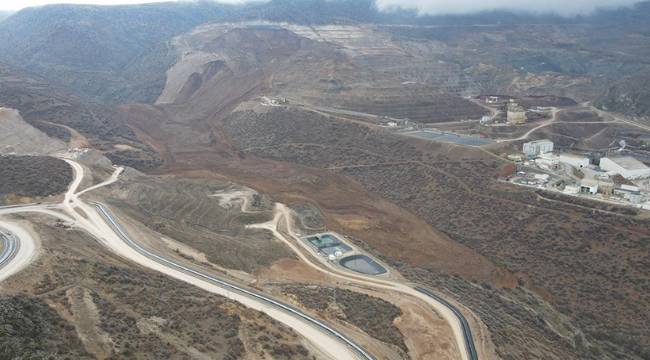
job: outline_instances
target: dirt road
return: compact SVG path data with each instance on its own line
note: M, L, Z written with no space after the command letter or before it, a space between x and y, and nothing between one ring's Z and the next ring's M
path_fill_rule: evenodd
M275 216L271 221L264 223L251 225L250 228L265 229L269 231L278 239L284 242L300 259L313 268L330 276L352 283L377 289L393 291L420 299L429 305L447 321L453 331L460 358L464 360L471 360L471 355L466 347L465 336L462 325L453 311L442 303L407 285L373 277L347 273L335 267L330 263L324 259L320 259L319 264L309 255L311 250L307 246L296 234L293 229L291 212L284 204L276 204ZM291 239L277 229L283 221Z
M211 282L192 275L187 271L183 271L166 265L140 253L126 243L93 207L80 199L79 195L112 183L118 180L122 168L117 168L111 178L104 182L77 193L78 188L84 178L84 168L74 160L63 159L72 166L74 173L74 179L65 195L63 203L56 205L32 205L24 207L14 207L0 210L0 214L37 212L50 215L71 223L74 226L86 231L115 253L138 264L166 275L235 301L245 306L263 313L291 328L306 339L326 357L334 360L339 359L361 359L359 353L335 336L326 333L320 328L288 311L237 291L233 291ZM11 223L0 222L0 226L4 226L21 238L21 245L22 251L9 266L2 269L2 276L8 276L18 271L28 264L36 247L29 244L36 244L25 229Z
M541 124L531 129L521 136L513 139L500 139L496 140L497 143L510 142L516 141L525 140L529 138L531 134L542 128L549 126L555 123L558 119L557 115L560 110L556 108L552 108L552 115L550 119L545 121Z
M29 231L25 229L16 222L0 219L0 232L0 236L6 237L5 246L9 246L10 248L3 247L3 253L8 250L6 261L0 265L0 283L12 275L20 271L32 262L38 254L37 249L37 242Z
M595 124L620 124L632 126L646 131L650 131L650 126L645 125L626 118L623 116L604 111L590 105L589 109L595 112L600 117L604 119L609 119L611 120L597 121L584 121L560 122L564 125ZM531 134L545 127L558 123L558 114L560 110L556 108L552 108L552 115L551 119L545 121L539 125L531 129L521 136L513 139L500 139L496 140L497 143L501 143L525 140L529 138Z

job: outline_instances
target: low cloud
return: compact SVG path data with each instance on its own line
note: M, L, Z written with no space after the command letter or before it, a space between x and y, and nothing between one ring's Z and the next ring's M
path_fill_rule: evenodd
M476 0L375 0L379 8L387 11L398 8L409 9L415 9L421 14L435 15L440 14L465 14L493 10L504 10L540 13L555 13L567 16L581 14L588 14L599 8L613 8L633 5L641 0L484 0L480 1ZM102 5L135 4L151 2L172 1L190 2L203 0L0 0L0 10L16 10L26 7L57 3L81 3ZM220 3L239 4L254 2L265 2L271 0L212 0Z
M545 13L554 13L566 16L582 14L588 14L600 8L615 8L629 6L639 2L639 0L527 0L485 0L481 1L471 0L377 0L378 7L383 10L389 10L397 8L410 9L415 9L421 14L437 15L440 14L468 14L482 11L499 10L504 10L524 12Z

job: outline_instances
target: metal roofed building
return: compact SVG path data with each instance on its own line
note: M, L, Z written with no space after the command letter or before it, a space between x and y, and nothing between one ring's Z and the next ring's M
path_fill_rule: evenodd
M523 144L523 153L528 156L533 157L545 153L552 152L554 147L554 143L547 139L543 140L540 140L528 142Z
M579 168L584 168L589 166L590 160L588 157L583 156L574 154L566 153L562 153L559 157L559 161L573 166Z
M627 179L638 179L650 177L650 168L640 161L630 156L622 156L618 157L608 157L600 159L600 168L605 171L618 174Z

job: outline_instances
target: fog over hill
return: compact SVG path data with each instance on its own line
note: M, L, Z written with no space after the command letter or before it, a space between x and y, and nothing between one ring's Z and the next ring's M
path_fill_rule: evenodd
M391 12L397 9L414 9L420 14L440 15L451 14L466 14L487 11L499 10L538 13L555 13L565 16L573 16L579 14L587 14L600 9L613 9L633 5L640 0L580 0L568 2L559 0L549 0L545 1L533 0L523 1L509 0L491 0L479 2L468 0L462 0L453 2L441 0L377 0L377 7L383 11ZM51 4L68 4L120 5L169 2L174 0L86 0L82 2L71 0L17 0L7 4L1 4L0 8L5 9L18 10L23 8ZM267 2L269 0L201 0L224 4L239 4ZM175 0L182 2L197 2L197 0Z
M486 11L500 10L535 13L556 13L565 16L572 16L580 14L588 14L600 9L614 9L633 5L639 2L638 0L577 0L568 2L560 0L547 0L543 1L535 0L524 1L508 0L490 0L477 2L472 0L448 1L424 0L377 0L378 8L388 11L396 8L413 9L417 9L419 14L428 14L432 15L441 14L467 14Z
M13 13L6 11L0 11L0 21L2 21L11 15Z

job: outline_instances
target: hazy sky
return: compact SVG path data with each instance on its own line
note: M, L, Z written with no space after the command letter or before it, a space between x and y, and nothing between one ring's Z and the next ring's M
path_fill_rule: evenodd
M469 13L484 10L502 9L523 11L546 12L554 12L566 15L582 14L591 12L597 8L604 7L616 7L632 5L640 1L638 0L376 0L380 7L388 8L398 6L409 8L416 8L422 13L437 14L442 13L446 14L453 13Z
M390 8L396 6L418 9L422 13L437 14L466 13L484 10L503 9L546 12L552 11L567 15L590 12L599 7L612 7L630 5L640 0L377 0L380 8ZM109 5L114 4L129 4L162 1L166 0L43 0L0 0L0 9L11 10L17 10L25 7L55 3L80 3ZM225 3L242 3L248 0L219 0Z

